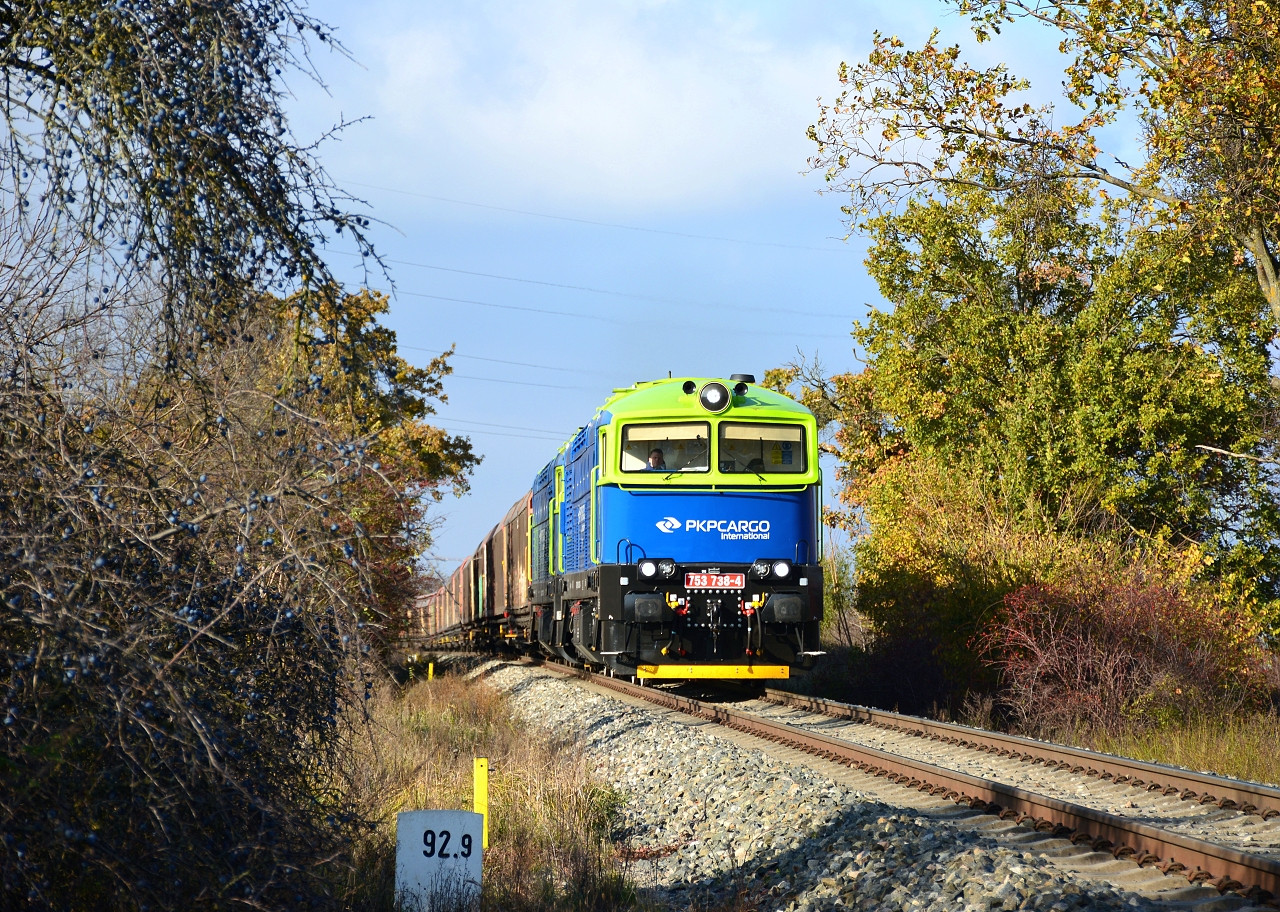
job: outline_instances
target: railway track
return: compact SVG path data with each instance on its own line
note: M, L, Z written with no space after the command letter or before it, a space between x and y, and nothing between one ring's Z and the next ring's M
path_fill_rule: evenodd
M664 690L593 675L594 684L892 780L946 798L1133 862L1263 903L1275 904L1280 896L1280 789L1196 772L775 691L739 704L711 703ZM565 674L582 674L553 666L544 666Z

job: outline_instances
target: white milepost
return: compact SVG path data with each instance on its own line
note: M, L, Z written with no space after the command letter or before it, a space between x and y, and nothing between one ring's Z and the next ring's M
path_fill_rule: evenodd
M399 812L397 819L397 846L396 885L397 897L404 909L416 912L461 912L479 907L482 865L483 815L466 811L433 810Z

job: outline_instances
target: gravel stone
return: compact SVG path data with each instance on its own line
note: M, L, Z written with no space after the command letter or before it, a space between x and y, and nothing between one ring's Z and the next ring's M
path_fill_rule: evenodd
M809 769L785 763L714 736L714 727L679 723L661 711L636 708L537 669L494 662L475 670L493 685L519 695L514 707L525 719L560 736L576 737L595 763L598 774L627 796L624 825L616 837L631 851L630 871L646 905L675 909L716 907L740 900L762 910L809 912L832 909L990 912L994 910L1159 910L1163 905L1098 883L1076 880L1053 866L1047 856L1001 846L990 838L883 803Z

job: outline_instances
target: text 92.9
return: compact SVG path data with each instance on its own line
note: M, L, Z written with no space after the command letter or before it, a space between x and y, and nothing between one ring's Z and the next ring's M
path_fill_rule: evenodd
M428 858L436 857L443 858L468 858L472 855L473 840L471 834L463 834L460 839L460 849L450 850L451 834L449 830L436 831L428 829L424 831L423 840L424 844L423 855Z

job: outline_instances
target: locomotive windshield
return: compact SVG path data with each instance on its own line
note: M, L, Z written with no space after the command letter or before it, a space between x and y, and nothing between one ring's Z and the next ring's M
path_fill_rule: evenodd
M721 473L805 473L806 467L803 427L798 425L730 423L722 422L719 427L718 463Z
M703 422L684 423L634 424L622 428L621 469L625 472L667 471L672 472L706 472L710 467L709 423Z

